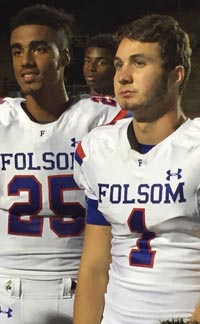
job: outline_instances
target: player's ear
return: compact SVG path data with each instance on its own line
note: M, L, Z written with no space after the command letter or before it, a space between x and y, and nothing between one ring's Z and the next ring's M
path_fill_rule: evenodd
M64 48L62 51L61 56L61 62L63 66L68 66L71 60L71 56L70 51L68 48Z
M185 70L183 66L181 65L177 65L179 66L176 66L174 70L172 72L172 81L178 88L181 85L184 79L185 75Z

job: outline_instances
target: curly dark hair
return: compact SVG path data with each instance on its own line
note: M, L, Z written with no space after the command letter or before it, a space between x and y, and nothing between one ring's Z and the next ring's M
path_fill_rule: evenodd
M90 47L94 47L108 49L113 57L114 57L116 50L116 43L112 34L110 33L101 33L94 35L90 36L88 40L85 45L84 49L85 51Z
M42 25L50 27L53 31L61 33L61 37L57 40L60 41L60 46L69 47L73 36L74 15L68 14L62 9L58 9L52 6L48 6L44 4L36 4L31 6L23 8L17 12L15 16L11 19L10 30L10 35L14 29L21 26L26 25Z
M190 73L191 67L191 55L192 51L190 46L190 42L188 34L182 29L177 21L172 17L167 15L155 14L147 15L119 28L118 32L115 35L115 39L117 42L119 44L123 38L127 38L131 40L136 40L142 42L157 42L160 46L164 69L167 71L174 69L178 65L182 65L185 70L185 77L179 89L180 93L182 93L184 89L188 79Z

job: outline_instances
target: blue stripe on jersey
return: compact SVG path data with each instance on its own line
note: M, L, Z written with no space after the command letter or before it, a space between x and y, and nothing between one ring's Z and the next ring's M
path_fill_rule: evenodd
M83 159L85 156L85 154L81 145L81 143L79 143L76 150L75 155L75 159L79 164L80 165L82 164L83 160Z
M133 113L129 111L127 111L127 113L125 117L123 118L128 118L133 117Z
M98 210L98 202L99 201L88 198L87 197L87 202L86 219L86 223L88 224L97 225L110 226L110 225L104 217L102 213Z
M154 146L154 145L140 144L139 142L139 145L140 153L144 154L151 150Z

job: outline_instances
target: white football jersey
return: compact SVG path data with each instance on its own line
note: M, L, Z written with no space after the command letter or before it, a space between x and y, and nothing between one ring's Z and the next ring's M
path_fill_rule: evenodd
M188 120L173 133L144 155L131 148L127 135L127 130L132 119L118 121L115 125L108 125L97 128L83 138L77 149L75 167L75 179L78 185L83 188L90 201L98 202L98 209L112 228L112 261L109 274L110 279L105 297L105 306L103 323L110 324L158 324L160 320L175 318L189 318L200 301L200 217L199 213L200 201L200 119ZM101 219L96 218L93 224L102 225ZM92 214L87 216L92 218Z
M89 98L80 100L76 102L60 116L58 120L45 124L41 124L31 121L21 106L22 98L5 98L0 107L0 211L0 274L12 275L16 273L23 276L38 275L57 277L69 274L76 278L82 247L83 234L85 219L85 200L83 191L78 188L73 177L73 165L75 148L84 135L100 124L111 122L116 116L121 117L126 113L113 101L107 104Z

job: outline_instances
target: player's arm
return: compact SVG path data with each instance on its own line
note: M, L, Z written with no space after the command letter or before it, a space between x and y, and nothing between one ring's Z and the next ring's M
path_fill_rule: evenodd
M110 255L111 243L111 227L109 226L92 225L88 224L86 227L83 251L79 271L78 282L76 290L74 308L74 324L98 324L101 322L104 305L104 294L106 290L108 279L108 270L111 259Z

